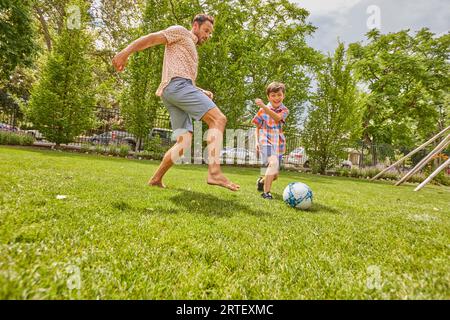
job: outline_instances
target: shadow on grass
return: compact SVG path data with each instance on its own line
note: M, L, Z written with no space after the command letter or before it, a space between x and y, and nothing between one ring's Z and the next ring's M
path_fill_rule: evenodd
M307 210L303 211L304 212L309 213L307 212L314 213L327 213L336 214L340 215L344 213L332 207L318 203L314 202L311 208ZM275 198L275 201L279 201L284 202L283 199L282 195L277 193L272 193ZM295 210L299 210L297 209L292 209Z
M343 214L342 212L332 207L328 206L318 203L313 203L312 207L308 210L307 211L307 212L318 213L329 213L336 214L340 215Z
M245 176L254 176L256 180L259 175L259 168L251 167L246 167L234 165L235 166L227 165L220 165L225 175L230 174L237 174ZM206 175L206 173L208 170L208 166L205 164L177 164L172 167L179 170L192 171L204 171Z
M229 217L236 213L241 212L248 215L261 216L268 214L267 212L259 211L255 210L244 204L239 199L223 199L210 194L183 189L173 189L179 192L177 194L169 198L170 201L179 208L180 208L191 213L200 214L208 216Z
M111 207L113 210L110 214L127 213L133 213L131 212L137 213L140 215L150 215L161 214L168 215L177 214L181 211L172 207L164 207L160 205L155 206L151 205L146 207L136 206L131 205L125 200L118 200L111 203Z
M142 215L151 215L158 214L169 215L178 214L182 212L187 212L193 214L198 214L210 217L221 217L228 218L238 213L260 217L266 216L271 214L270 208L267 210L256 210L245 204L234 194L232 199L228 199L220 198L211 194L178 188L170 189L174 194L167 199L173 204L166 207L162 204L155 205L149 204L145 207L131 205L127 200L116 200L111 202L110 206L112 210L112 214L128 213L135 212Z

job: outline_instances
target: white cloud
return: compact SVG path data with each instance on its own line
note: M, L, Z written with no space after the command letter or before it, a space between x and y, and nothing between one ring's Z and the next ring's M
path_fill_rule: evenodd
M297 3L302 7L308 10L312 16L315 15L328 15L338 13L342 13L349 10L360 2L362 0L294 0L293 2Z
M448 0L430 0L426 1L416 0L350 0L346 1L340 0L331 1L321 0L295 0L301 7L305 7L310 13L309 21L318 28L312 37L307 40L310 45L315 48L324 52L333 52L337 45L337 38L347 44L366 39L365 35L368 31L367 21L370 16L366 9L373 4L380 8L381 30L382 33L395 32L406 29L410 29L412 33L424 27L428 27L430 31L438 35L447 33L450 29L450 12L448 9Z

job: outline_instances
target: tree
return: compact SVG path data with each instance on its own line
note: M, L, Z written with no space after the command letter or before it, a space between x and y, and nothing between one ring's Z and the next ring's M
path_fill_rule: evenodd
M216 103L228 118L228 127L235 128L248 124L257 109L253 104L254 98L265 96L265 87L271 82L277 80L285 82L289 91L285 102L289 107L291 115L288 120L286 131L296 131L298 115L303 113L303 104L307 101L310 81L307 70L316 64L317 53L306 45L305 38L316 29L305 21L309 12L286 0L266 1L261 0L243 1L226 1L210 0L199 3L184 0L180 1L162 1L148 0L140 35L161 30L175 24L183 25L190 30L192 18L198 13L207 12L215 17L213 37L199 48L199 69L197 85L214 93ZM142 138L146 133L152 122L154 111L162 107L159 98L153 96L160 82L163 53L163 47L156 47L134 55L124 76L125 88L121 101L121 107L126 116L128 129Z
M0 114L5 114L9 115L9 119L10 124L17 126L21 125L19 121L23 120L23 115L20 106L25 104L29 99L30 94L33 82L35 81L35 71L31 68L17 66L14 71L10 76L9 81L5 83L4 87L0 87Z
M120 79L114 71L111 61L118 47L124 43L130 41L135 34L134 30L142 21L142 8L145 0L85 0L88 10L90 21L85 31L95 40L95 46L91 46L88 53L88 58L93 64L93 77L96 101L98 106L117 108L118 104L117 100L121 93L122 84ZM67 13L66 9L71 0L34 0L33 12L38 26L40 43L41 47L47 51L51 51L54 45L55 40L62 32Z
M87 35L83 27L86 21L86 3L82 1L71 2L80 8L80 25L70 27L69 17L65 18L66 23L55 43L53 50L49 53L44 62L40 78L33 88L29 106L25 111L31 121L36 127L48 140L57 144L73 142L74 137L90 127L92 122L94 101L92 91L92 67L86 55L91 44L91 40Z
M90 58L93 62L94 68L95 93L97 105L106 108L119 108L118 100L122 94L124 86L124 79L118 76L111 63L112 59L119 49L119 48L135 39L142 30L143 19L143 15L145 7L145 0L99 0L93 2L89 11L92 19L89 31L92 36L95 40L95 46L90 54Z
M30 73L26 68L32 65L38 47L34 40L35 32L32 19L31 10L31 1L0 0L0 105L0 113L5 113L11 116L8 120L14 125L17 126L17 120L22 117L19 107L19 104L28 97L29 81L33 77L29 77Z
M341 42L335 52L334 57L328 57L322 70L317 73L318 87L317 92L312 100L312 104L302 137L306 151L309 156L311 164L314 170L323 173L332 166L338 163L345 153L345 148L350 146L355 139L357 139L360 133L360 115L359 102L360 98L354 81L351 72L351 66L345 61L345 47Z
M120 106L127 130L134 134L137 138L136 151L140 148L142 143L149 134L151 129L154 125L158 108L161 106L160 99L154 94L160 82L164 48L159 46L135 53L130 57L130 61L127 71L124 75L124 83L125 87L120 98ZM167 20L167 15L169 11L169 3L166 1L148 0L144 11L143 24L133 33L135 37L164 29L171 24Z
M265 88L271 81L280 81L286 84L287 92L285 102L291 112L284 131L297 131L299 116L304 110L304 105L308 98L308 89L311 80L307 73L316 65L318 54L306 44L305 38L314 32L315 27L306 22L308 12L296 4L281 0L271 1L254 0L250 1L207 1L208 9L216 18L213 37L199 49L200 63L198 84L215 93L215 100L217 104L228 118L228 126L233 128L248 124L258 109L253 102L258 97L265 99Z
M445 96L450 85L449 51L450 45L450 33L437 37L425 28L418 31L414 36L410 35L408 30L382 35L378 30L372 30L367 34L368 40L367 44L356 43L349 46L349 51L359 84L365 88L368 93L363 116L363 138L366 144L372 147L372 162L376 164L377 158L376 145L383 143L393 144L396 148L405 147L411 147L420 143L439 131L439 120L445 107Z
M0 80L4 79L9 80L9 76L17 66L23 66L30 65L33 60L37 47L33 39L35 33L32 22L31 7L31 0L18 1L14 0L0 0Z

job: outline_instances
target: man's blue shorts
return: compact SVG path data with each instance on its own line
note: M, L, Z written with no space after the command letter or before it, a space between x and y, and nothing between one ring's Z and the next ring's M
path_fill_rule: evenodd
M170 83L165 88L161 97L164 104L168 110L170 116L172 128L174 132L178 129L184 129L193 133L192 117L195 120L200 120L206 112L216 107L215 103L199 89L194 86L192 80L179 77L171 79Z

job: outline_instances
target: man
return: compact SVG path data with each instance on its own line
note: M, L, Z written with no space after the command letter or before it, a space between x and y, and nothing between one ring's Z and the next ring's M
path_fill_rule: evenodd
M206 122L209 128L207 137L208 143L208 184L221 186L236 192L240 187L227 179L221 171L219 158L223 139L223 134L227 119L212 100L213 94L194 85L197 76L198 62L197 45L201 45L209 39L213 30L214 18L205 14L199 14L192 20L192 27L190 31L181 26L172 26L164 30L146 35L136 40L114 57L113 64L117 71L122 72L126 65L129 56L133 53L157 45L165 45L165 50L162 74L162 81L155 95L160 96L170 115L172 128L176 136L177 142L165 155L159 167L148 183L151 186L165 187L162 181L165 174L187 148L191 148L193 127L192 118Z

